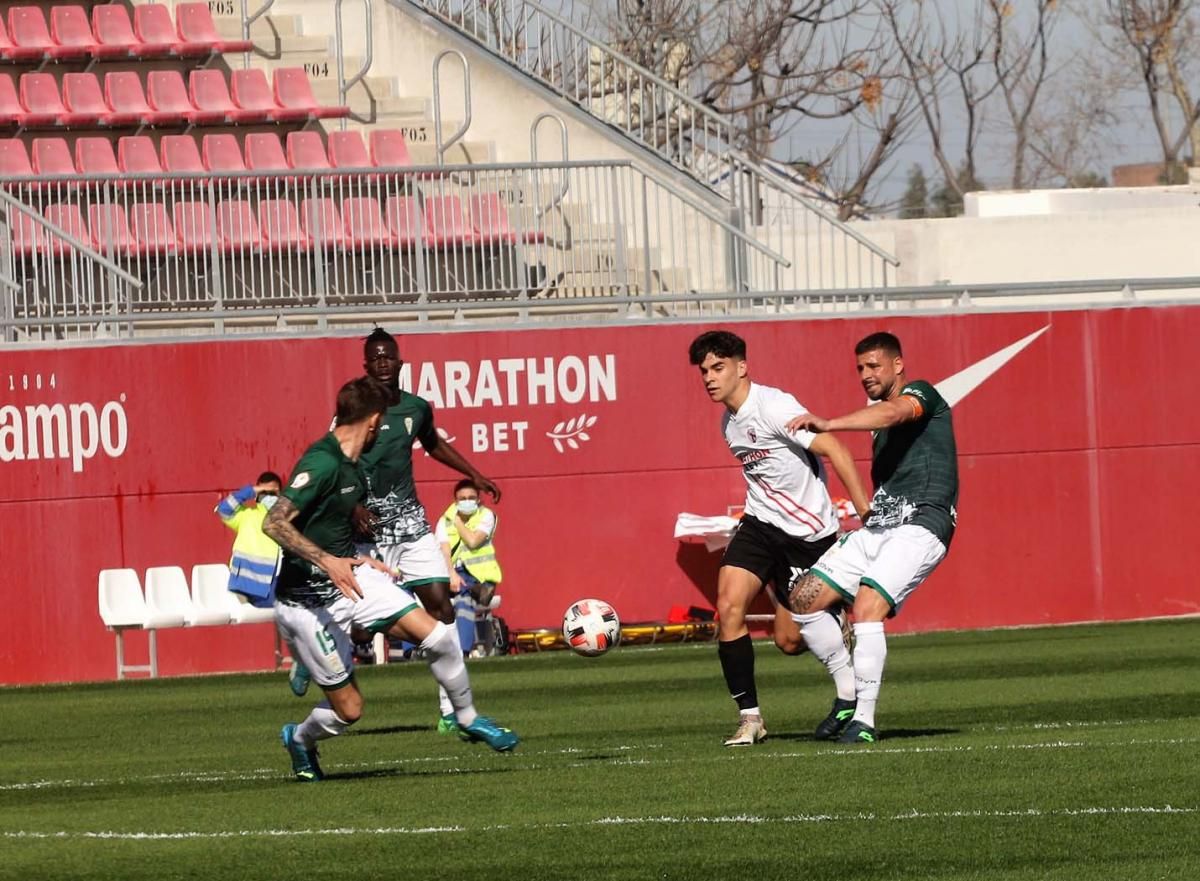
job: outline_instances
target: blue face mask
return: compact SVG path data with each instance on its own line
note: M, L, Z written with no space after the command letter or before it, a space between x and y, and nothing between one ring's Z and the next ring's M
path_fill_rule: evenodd
M258 500L258 504L262 505L268 511L274 506L278 499L278 496L271 494L262 495Z
M457 501L456 506L457 510L464 515L469 516L475 514L479 506L478 500L474 499L462 500Z

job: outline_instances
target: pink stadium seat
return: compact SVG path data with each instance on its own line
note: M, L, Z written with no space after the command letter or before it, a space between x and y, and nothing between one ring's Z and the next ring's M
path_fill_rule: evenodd
M19 256L28 257L45 249L45 228L23 212L13 211L10 222L11 246L14 253Z
M468 204L471 223L476 234L485 242L514 244L520 238L511 225L507 209L498 193L471 194ZM523 237L525 242L544 242L544 231L527 231Z
M21 76L19 90L21 102L27 110L22 124L28 127L55 127L61 124L71 124L64 121L68 114L60 98L56 81L50 73L26 73Z
M85 222L79 205L70 203L56 203L47 206L42 214L48 222L53 223L80 242L95 249L96 245ZM71 245L57 235L46 231L50 253L62 254L71 250Z
M302 228L319 247L328 248L342 248L346 242L341 215L334 199L322 197L314 199L304 198L301 204L301 218Z
M242 150L239 146L234 135L226 134L205 135L202 140L202 146L201 150L204 167L211 172L244 172L247 167L243 159Z
M331 167L320 134L314 131L289 132L286 137L286 157L288 165L293 169L310 170L325 170Z
M135 34L127 8L119 3L106 3L92 8L92 27L96 40L95 56L100 59L147 57L143 52L144 47Z
M51 36L41 9L36 6L15 6L8 9L8 33L15 50L20 54L15 56L10 54L11 60L65 60L85 58L91 55L90 48L58 45Z
M217 210L217 231L219 243L225 251L242 253L259 250L262 244L262 239L256 218L249 202L244 200L228 200L219 204Z
M378 201L373 197L349 197L343 200L342 210L348 245L357 248L366 248L392 245L392 238L384 222Z
M208 47L197 44L192 44L180 39L169 10L165 5L157 3L134 6L134 27L135 33L143 45L142 54L185 56L197 57L210 54Z
M7 73L0 73L0 125L9 126L22 124L25 116L25 110L20 101L12 77Z
M91 204L88 209L88 218L91 235L102 254L118 253L131 256L144 253L145 249L139 244L131 230L124 206L120 204Z
M61 49L71 49L77 51L80 57L91 57L96 54L98 47L86 10L82 6L74 5L53 6L50 11L50 35Z
M120 170L127 174L156 174L164 171L156 148L152 139L146 136L127 136L119 139L117 149L117 160Z
M77 126L109 125L112 118L124 120L125 116L113 114L102 93L100 85L95 75L91 73L66 73L62 79L63 102L70 114L65 124Z
M265 199L260 202L258 209L258 217L264 244L268 248L274 250L297 250L308 249L312 243L307 233L302 229L295 203L289 199Z
M227 122L240 123L263 122L269 117L264 113L247 112L236 107L232 101L224 75L220 70L193 70L189 76L188 95L197 112L195 120L198 124Z
M161 158L164 170L168 172L187 173L203 176L206 172L196 141L193 137L185 135L163 136L160 143Z
M41 176L75 176L77 171L69 149L64 138L35 138L32 143L32 165L35 174Z
M171 113L180 121L185 120L197 125L218 124L227 121L224 110L198 106L193 100L184 84L181 74L174 70L150 72L147 77L147 96L149 105L155 110L161 113ZM192 71L193 80L197 73L213 74L221 81L222 75L217 71Z
M82 137L77 139L74 146L75 164L80 174L90 175L103 174L120 174L121 170L118 165L112 144L106 137Z
M406 140L402 132L395 130L371 130L369 137L371 162L374 166L391 168L398 167L409 167L414 164L407 148Z
M285 116L276 103L271 93L264 71L257 69L233 71L230 84L232 102L236 109L231 117L235 122L242 123L270 120L279 121L298 121L306 117Z
M325 107L318 104L313 94L308 75L303 68L284 68L275 70L273 76L273 95L275 103L281 108L276 118L282 120L311 120L327 118L341 118L349 115L349 107Z
M207 252L214 242L213 219L209 204L202 202L179 202L174 205L173 212L174 224L181 249L188 252Z
M422 219L416 198L409 196L390 196L386 203L386 218L388 227L400 245L410 247L417 245L421 238Z
M218 53L247 52L252 49L252 42L248 40L225 40L218 33L208 5L205 1L176 4L175 11L178 35L184 44L207 46L210 51Z
M249 169L261 171L282 171L290 168L277 135L270 133L255 133L246 135L245 142L246 165Z
M330 162L334 168L366 168L372 165L371 161L361 135L358 131L331 132L328 137Z
M27 150L23 141L16 138L0 139L0 177L33 176L33 171Z
M13 53L18 51L11 41L3 16L0 16L0 59L7 60L21 60L18 58L14 58ZM33 61L40 58L40 54L34 49L27 60Z
M474 244L477 240L475 233L467 226L464 220L461 199L456 195L429 196L424 201L425 241L437 247L444 247Z
M137 124L158 125L180 124L184 120L178 112L156 110L149 105L141 82L137 73L133 71L114 71L106 74L104 90L106 100L113 112L110 118L110 125L116 126Z
M177 249L178 243L174 229L167 214L165 205L157 202L151 203L136 203L131 207L130 216L131 229L137 241L146 252L158 254L172 253Z

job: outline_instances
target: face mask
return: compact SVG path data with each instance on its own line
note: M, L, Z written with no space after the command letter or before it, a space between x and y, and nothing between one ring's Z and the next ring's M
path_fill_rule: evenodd
M477 500L472 499L468 500L461 500L456 503L457 510L461 513L468 516L474 514L478 509L479 505Z
M258 503L263 506L266 510L270 510L278 500L278 496L267 494L269 495L264 495L259 498Z

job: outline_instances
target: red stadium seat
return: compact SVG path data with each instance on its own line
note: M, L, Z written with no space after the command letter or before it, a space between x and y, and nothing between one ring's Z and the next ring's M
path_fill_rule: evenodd
M402 132L395 130L371 130L369 137L371 163L377 167L396 168L410 167L414 164L408 151L405 137Z
M0 58L7 61L20 60L19 56L20 52L13 44L8 34L8 31L3 16L0 16ZM41 57L39 50L29 50L28 57L24 60L33 61L37 60ZM18 57L14 57L14 53L17 53Z
M92 27L96 40L95 56L100 59L147 57L143 51L144 47L135 34L127 8L119 3L106 3L92 8Z
M421 241L422 220L416 198L409 196L390 196L386 203L386 218L389 229L400 245L408 247L417 245Z
M14 48L9 56L11 60L31 61L41 59L58 61L85 58L91 55L90 48L58 45L51 36L41 9L36 6L17 6L8 9L8 33Z
M211 54L211 49L206 45L188 42L180 38L167 6L157 3L134 6L134 26L136 34L144 46L143 55L147 52L156 55L168 54L177 57L199 57Z
M235 109L231 117L234 122L243 123L271 120L278 121L298 121L305 117L283 116L271 93L264 72L258 69L233 70L230 84L231 90L231 99ZM221 83L223 89L225 83L222 77Z
M219 204L217 210L217 231L219 243L225 251L242 253L259 250L262 244L262 238L256 218L249 202L242 200L228 200Z
M311 120L327 118L340 118L348 116L350 111L349 107L328 107L319 105L313 94L309 78L303 68L284 68L275 70L273 76L273 97L276 104L281 108L276 117L281 121L290 120Z
M120 170L127 174L158 174L164 171L156 148L152 139L146 136L127 136L119 139L117 149L117 160Z
M19 90L21 102L27 110L22 124L28 127L56 127L62 124L71 125L66 120L68 113L60 98L57 84L52 74L42 73L26 73L21 76Z
M26 146L20 139L12 138L10 139L0 139L0 177L33 176L33 171Z
M88 175L107 174L120 174L121 170L118 165L112 144L106 137L82 137L77 139L74 146L75 164L80 174Z
M255 133L246 135L245 144L246 165L249 169L261 171L282 171L290 168L277 135L270 133Z
M147 77L147 95L150 106L158 112L174 114L177 119L200 125L219 124L227 121L224 110L200 106L195 103L184 84L181 74L174 70L150 72ZM219 79L223 79L219 71L192 71L193 79L197 73L213 74Z
M425 240L436 247L444 247L475 244L478 236L465 224L461 199L456 195L428 196L424 202Z
M126 116L113 114L102 93L100 85L93 73L66 73L62 79L63 102L70 114L66 124L78 126L108 125L112 119L124 120Z
M528 243L544 241L544 231L528 231L520 237L511 225L507 209L498 193L471 194L468 204L470 218L473 229L480 239L486 242L515 244L521 238Z
M158 125L180 125L184 120L180 113L166 110L156 110L150 106L137 73L132 71L116 71L106 73L104 91L106 100L113 112L110 118L110 125L116 126L137 124Z
M346 241L341 215L334 200L330 198L304 198L301 204L301 222L304 230L319 247L328 248L342 248Z
M61 49L71 49L78 52L78 57L93 57L99 48L86 12L82 6L72 5L53 6L50 11L50 35Z
M274 250L304 250L309 248L312 243L307 233L302 229L295 203L289 199L265 199L260 202L258 209L258 217L264 244L268 248Z
M120 204L91 204L88 209L89 230L100 252L107 255L118 253L129 256L142 254L145 250L137 241L131 230L124 206Z
M225 40L218 33L208 5L205 1L176 4L175 11L178 36L184 44L208 46L211 51L216 53L249 52L253 46L251 40Z
M201 150L204 167L211 172L244 172L247 167L243 159L242 151L234 135L226 134L205 135L202 140L202 146Z
M75 176L77 171L69 149L64 138L35 138L32 143L32 165L35 174L41 176Z
M343 200L342 210L348 245L357 248L365 248L392 245L393 239L386 226L377 200L373 197L349 197Z
M157 202L151 203L136 203L132 205L130 213L130 225L134 236L144 251L157 254L173 253L179 247L175 231L167 214L165 205Z
M57 203L46 206L43 215L47 221L54 224L86 246L95 248L96 244L85 222L79 205L71 203ZM48 249L52 254L62 254L71 250L72 246L65 240L51 232L47 231ZM44 245L42 251L47 250Z
M193 70L189 76L188 95L197 112L196 123L211 123L228 122L241 124L268 121L268 114L243 110L235 106L231 98L224 75L220 70Z
M165 136L161 139L160 146L162 165L165 171L177 173L187 173L202 176L207 172L199 152L195 139L186 135Z
M358 131L331 132L328 137L329 147L329 154L331 165L336 168L366 168L372 165L371 161L361 135Z
M289 132L286 137L286 157L288 165L293 169L308 170L325 170L331 167L324 145L318 132L312 131Z
M179 202L174 205L173 212L175 230L177 234L180 248L188 252L206 252L212 247L214 240L213 215L207 202Z
M21 103L11 76L7 73L0 73L0 125L11 126L23 124L25 110Z
M10 218L10 225L11 245L13 253L19 256L27 257L44 250L46 237L45 228L31 217L21 211L12 211Z

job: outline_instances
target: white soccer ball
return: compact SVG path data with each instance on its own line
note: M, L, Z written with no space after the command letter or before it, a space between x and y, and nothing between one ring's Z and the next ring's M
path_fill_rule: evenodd
M600 656L620 643L620 623L617 613L609 603L595 599L582 599L569 606L564 615L562 629L567 645L578 654L589 657Z

